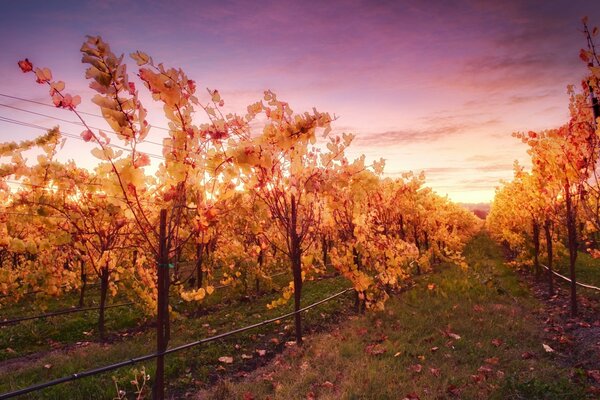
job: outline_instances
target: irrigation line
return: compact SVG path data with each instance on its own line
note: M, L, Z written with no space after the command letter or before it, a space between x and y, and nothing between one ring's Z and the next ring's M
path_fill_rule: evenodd
M595 286L584 284L585 283L576 282L576 285L578 285L582 287L598 291L600 291L600 288ZM552 273L570 283L571 279L553 270L552 269ZM541 266L547 270L549 270L549 269L546 265L542 264L540 264Z
M163 352L157 352L135 358L117 363L77 373L57 379L11 392L0 394L0 400L7 399L44 389L53 386L106 372L152 359L162 355L166 355L217 340L266 325L274 323L280 320L289 318L297 314L308 310L342 295L354 289L348 288L324 299L295 311L273 318L262 321L251 325L220 334L168 349Z
M288 273L290 271L283 271L264 277L267 278L272 279L272 278L283 275ZM220 289L227 287L233 286L236 281L233 281L233 282L226 284L219 285L214 287L215 290Z
M49 313L40 315L24 317L8 320L0 321L0 327L20 322L37 319L41 319L51 317L67 314L81 312L91 311L98 310L102 307L96 306L97 307L78 308L68 309ZM108 305L104 307L105 309L121 307L132 305L135 304L132 302L118 304Z
M26 292L21 294L21 296L24 296L36 294L45 292L46 291L39 289L41 290L37 290ZM99 282L88 283L86 284L86 288L94 287L100 285L101 282L97 281ZM4 298L9 297L12 295L10 294L2 294L1 296L0 294L0 299ZM64 292L67 293L71 293L75 291L76 290L78 290L82 287L76 287L78 288L73 288L74 290L70 292ZM116 281L112 281L112 283L117 283L121 281L122 280L114 280ZM65 285L64 285L59 288L63 289L69 287Z

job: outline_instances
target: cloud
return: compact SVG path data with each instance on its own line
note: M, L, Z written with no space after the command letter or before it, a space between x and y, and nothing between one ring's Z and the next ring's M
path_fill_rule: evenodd
M500 120L495 118L482 120L474 119L474 116L440 116L431 117L422 117L417 120L428 125L422 128L402 129L398 129L381 132L367 133L358 133L354 142L359 146L372 147L385 147L397 144L416 144L437 141L446 138L459 136L466 133L475 131L500 124Z
M417 130L396 130L376 133L366 134L358 133L355 139L356 145L365 146L371 146L384 147L396 144L402 144L435 141L450 135L455 135L465 131L465 126L449 126L429 129Z

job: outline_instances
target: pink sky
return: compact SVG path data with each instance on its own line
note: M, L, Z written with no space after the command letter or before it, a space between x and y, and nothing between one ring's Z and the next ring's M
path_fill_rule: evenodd
M566 84L576 84L586 71L577 54L585 42L580 30L581 16L588 15L592 24L600 25L600 2L592 1L355 1L171 1L99 1L38 2L3 2L0 6L0 94L48 102L47 91L19 71L15 62L26 57L53 70L55 78L66 81L70 93L83 95L82 111L98 112L87 100L90 96L78 50L86 34L100 34L118 54L142 49L167 66L181 66L199 86L220 89L230 111L244 113L246 105L261 98L263 90L270 88L299 112L315 107L338 116L336 131L354 132L357 136L349 155L366 154L368 159L386 158L386 174L393 176L408 170L426 171L428 184L441 194L462 202L490 202L499 179L511 177L513 160L526 161L525 147L510 135L513 131L546 129L560 125L567 117ZM0 116L51 127L57 120L10 109L7 105L71 120L75 119L66 112L0 96ZM70 138L61 156L91 166L90 145ZM38 135L40 131L0 121L0 140L21 140ZM146 101L154 125L165 126L159 108ZM82 129L60 121L61 130L77 135ZM149 139L159 141L164 132L156 128ZM160 155L160 148L149 144L146 151ZM90 123L102 126L99 120L90 116Z

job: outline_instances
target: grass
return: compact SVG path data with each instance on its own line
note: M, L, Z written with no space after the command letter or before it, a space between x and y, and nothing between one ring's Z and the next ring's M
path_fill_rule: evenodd
M600 287L600 260L595 259L588 254L583 252L579 252L576 263L576 276L577 280L587 284ZM557 269L560 273L568 277L569 275L569 266L568 257L565 257L564 259L558 262Z
M241 353L251 356L254 363L265 362L284 347L286 341L291 340L293 330L290 321L283 321L275 326L269 326L168 356L166 363L169 393L182 394L188 387L204 386L230 371L243 371L249 361L241 359ZM16 359L0 365L0 393L61 377L77 372L143 355L155 351L155 334L153 329L142 329L108 343L93 342L45 353L38 357L30 359ZM175 346L277 316L290 311L290 306L268 311L265 306L279 294L270 292L255 301L249 301L235 287L216 292L202 307L201 317L190 319L181 317L172 321L170 346ZM130 392L134 389L130 383L135 368L140 369L139 365L134 368L126 368L57 386L23 397L33 399L113 399L116 393L112 376L116 377L119 387ZM307 331L316 330L326 322L336 318L340 310L349 310L352 300L346 295L305 314L304 321ZM346 284L340 277L318 281L307 282L304 288L303 304L308 304L321 299L337 291ZM191 312L192 305L175 302L173 306L183 313ZM236 361L232 364L222 365L217 359L222 356L233 356ZM154 362L150 361L144 366L151 376L154 372ZM281 286L287 279L281 275L273 285ZM27 333L27 324L10 327ZM47 321L37 323L46 326L60 323ZM265 350L265 356L259 356L256 350ZM36 348L36 344L30 344L29 350ZM22 345L27 346L25 338ZM65 336L66 341L73 339Z
M15 324L0 327L0 361L3 361L47 350L61 344L69 344L97 339L97 328L98 310L93 310L84 312L67 314L48 318L25 321ZM32 316L75 307L78 302L78 294L70 293L60 298L50 298L40 297L36 299L26 298L15 304L9 304L2 307L2 319L10 319L22 316ZM109 333L132 328L140 324L143 319L142 313L133 306L106 309L106 331ZM99 306L99 291L98 287L91 287L86 297L86 307ZM109 304L124 303L130 301L120 292ZM45 310L41 310L36 306L35 302L44 302Z
M61 345L68 346L78 342L99 341L99 336L97 330L98 310L89 311L26 321L15 324L0 327L0 362L55 348ZM59 297L50 297L40 294L25 296L20 302L1 304L0 321L27 316L33 316L76 307L79 301L79 293L75 291ZM107 308L105 316L107 333L109 337L124 331L135 331L147 327L148 318L135 306ZM204 310L209 311L211 307L229 301L231 296L242 296L241 288L224 288L224 290L218 290L216 296L209 296L203 304ZM99 285L89 287L86 291L85 306L90 307L98 306L100 299ZM198 310L197 304L180 301L172 304L176 311L187 314L192 314ZM122 289L115 298L110 298L107 305L131 302ZM284 277L271 282L263 280L260 287L268 291L284 282Z
M584 389L568 381L569 371L558 366L556 356L543 351L539 311L542 305L535 300L513 271L505 268L498 248L484 233L471 240L465 252L470 268L466 271L443 264L436 273L419 277L414 288L390 299L385 311L356 316L349 311L353 302L351 296L343 296L305 314L306 344L301 348L284 344L292 338L292 321L288 320L174 354L166 358L168 393L172 398L270 399L394 399L417 396L421 399L460 398L467 399L584 399ZM6 360L0 364L0 393L152 352L155 348L155 334L150 326L133 330L106 343L96 342L74 345L81 337L78 332L94 326L96 314L92 312L70 319L61 317L10 327L13 346L23 354L39 351L50 334L68 347L35 355L31 358ZM172 321L171 347L277 316L290 311L291 305L270 311L264 306L278 295L270 292L252 302L236 288L218 291L199 307L185 303L173 303L181 314L200 316L196 318L178 318ZM24 397L28 399L113 399L116 395L115 383L132 398L135 389L131 382L139 365L56 386ZM348 284L341 277L306 283L304 287L303 304L310 304L340 290ZM136 309L106 311L110 332L138 325L143 320ZM150 375L154 375L154 361L143 364ZM286 283L286 276L276 277L273 287ZM218 361L221 356L233 357L231 365ZM7 328L0 329L0 341L5 338ZM31 342L32 337L43 343Z
M600 287L600 260L592 257L587 253L583 252L579 252L576 262L576 281L585 284ZM553 268L555 271L567 277L570 277L568 254L566 254L554 263ZM600 300L600 291L584 288L578 285L577 289L578 293L582 294L595 300ZM558 276L555 276L555 282L564 287L570 284ZM547 260L543 259L540 261L545 264ZM548 273L545 269L543 272Z
M504 267L499 250L484 233L472 240L465 252L470 265L468 272L444 265L439 272L419 278L415 289L389 300L385 311L349 320L330 332L316 335L301 349L290 349L267 367L259 369L248 378L240 381L224 380L209 391L200 393L199 398L224 399L308 399L398 399L409 398L432 399L448 398L477 399L584 399L584 389L568 381L569 371L558 366L552 355L543 350L538 312L541 306L530 294L513 272Z

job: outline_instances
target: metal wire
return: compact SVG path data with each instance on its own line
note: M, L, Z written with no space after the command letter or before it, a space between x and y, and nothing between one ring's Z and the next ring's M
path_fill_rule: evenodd
M598 291L600 291L600 288L595 286L590 285L578 282L576 282L576 285L578 285L582 287ZM553 270L552 269L552 273L570 283L571 279ZM542 264L540 264L541 266L547 270L550 270L546 265Z
M101 367L77 373L64 377L40 384L35 385L0 395L0 400L7 399L44 389L53 386L110 371L126 366L132 365L144 361L152 359L156 357L173 353L217 340L225 338L232 335L273 323L280 320L289 318L299 313L306 311L319 305L332 300L354 289L348 288L344 290L296 311L292 312L237 329L182 345L171 348L163 352L157 352Z
M23 317L10 320L0 321L0 327L17 323L30 320L38 319L42 319L50 317L73 313L90 311L94 310L98 310L102 307L96 306L97 307L77 308L69 309L33 316ZM105 306L105 309L122 307L131 305L135 304L132 301L127 303L117 304Z

